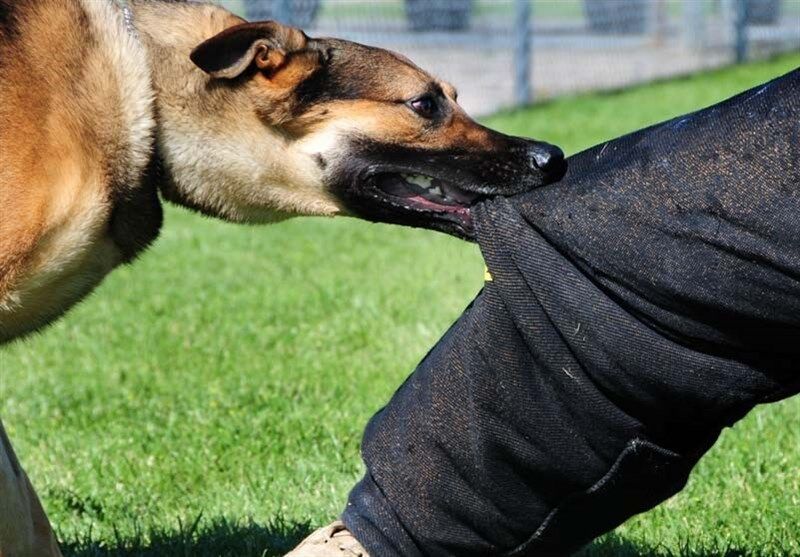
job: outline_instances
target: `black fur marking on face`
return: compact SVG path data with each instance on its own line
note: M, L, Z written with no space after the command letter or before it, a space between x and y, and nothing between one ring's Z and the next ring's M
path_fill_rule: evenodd
M337 77L330 67L324 65L296 87L295 96L298 102L297 107L302 112L317 104L338 100L354 100L364 98L364 92L360 84L351 79Z
M320 154L316 154L315 156L314 154L314 159L317 164L321 169L325 169L328 165L328 164L324 157Z
M321 67L296 87L294 92L296 100L295 115L299 115L316 105L331 101L352 100L371 100L381 102L407 102L412 98L403 98L399 92L394 98L387 90L387 85L391 84L396 76L392 64L405 64L405 62L388 51L355 43L333 39L310 39L308 47L320 53ZM442 94L439 86L432 82L429 88L429 92ZM426 92L422 89L418 94Z
M15 5L19 0L0 0L0 37L8 41L9 40L15 38L18 34L19 21L15 12Z
M466 239L474 238L470 208L482 199L498 195L514 195L542 186L561 177L536 170L530 163L529 150L536 142L505 136L498 148L482 151L461 149L456 147L440 150L378 142L364 137L351 139L348 146L341 151L347 155L332 160L326 179L328 187L343 203L350 213L368 220L434 229Z
M414 172L441 178L457 183L462 190L485 195L514 195L549 183L558 179L561 175L551 176L533 167L529 155L529 147L538 143L520 138L505 136L498 133L502 140L498 148L481 150L452 147L445 149L430 149L414 145L408 146L376 141L367 138L353 139L351 155L359 164L373 168L385 167L405 172Z

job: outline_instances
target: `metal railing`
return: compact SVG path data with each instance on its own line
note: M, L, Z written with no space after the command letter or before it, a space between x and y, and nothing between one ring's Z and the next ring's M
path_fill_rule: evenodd
M619 88L656 79L687 74L732 63L800 49L800 0L217 0L220 4L249 19L275 19L304 28L311 35L337 36L402 52L421 66L458 86L462 103L471 112L479 114L577 92Z

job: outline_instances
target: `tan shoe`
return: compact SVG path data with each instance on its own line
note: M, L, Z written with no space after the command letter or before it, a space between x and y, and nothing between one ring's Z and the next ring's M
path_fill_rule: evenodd
M368 553L349 531L341 521L336 521L331 524L317 530L304 540L292 551L284 557L369 557Z

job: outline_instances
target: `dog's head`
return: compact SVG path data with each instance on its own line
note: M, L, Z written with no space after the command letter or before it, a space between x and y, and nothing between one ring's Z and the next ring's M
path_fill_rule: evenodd
M567 168L562 151L551 144L500 134L473 121L457 103L457 93L451 85L434 78L398 54L342 40L307 37L302 31L272 22L245 23L231 27L194 48L191 61L212 77L211 86L245 88L263 125L279 131L285 146L284 158L272 164L306 165L304 191L315 187L321 199L332 200L340 212L371 220L437 229L467 238L473 235L469 206L485 196L517 194L559 179ZM288 194L295 184L284 183Z

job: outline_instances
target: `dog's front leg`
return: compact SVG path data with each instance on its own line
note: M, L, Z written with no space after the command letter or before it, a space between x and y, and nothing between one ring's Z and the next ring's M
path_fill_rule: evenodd
M26 474L22 469L0 419L0 557L48 557L61 556L53 531L39 500Z

